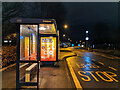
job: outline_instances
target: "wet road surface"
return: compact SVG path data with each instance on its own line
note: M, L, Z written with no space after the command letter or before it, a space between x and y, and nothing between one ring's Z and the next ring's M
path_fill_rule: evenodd
M111 57L111 60L109 56L103 57L103 54L99 54L94 52L88 52L87 50L77 49L72 48L72 51L77 54L77 56L68 58L67 60L69 61L78 79L82 87L82 88L86 89L90 88L91 89L98 88L105 89L105 88L109 89L113 88L111 89L118 89L120 87L119 80L120 77L119 76L120 74L119 73L120 65L119 67L120 63L120 59L117 59L113 57Z

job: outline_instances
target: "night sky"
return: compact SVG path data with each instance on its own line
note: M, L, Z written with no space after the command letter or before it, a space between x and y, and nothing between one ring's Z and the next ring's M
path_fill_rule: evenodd
M120 43L120 40L118 39L120 31L118 28L118 15L120 15L120 14L117 13L119 12L118 8L120 5L118 5L118 2L43 2L36 3L30 2L26 3L23 3L23 6L20 5L20 3L18 3L19 7L18 9L24 9L20 11L18 11L19 15L20 16L16 15L15 17L32 18L39 18L37 19L45 18L55 19L57 23L58 28L60 31L60 40L63 41L67 41L68 38L70 38L73 42L80 41L80 40L85 41L85 31L88 30L89 32L89 38L90 43L94 44L95 43L116 43L119 41ZM8 19L9 12L7 9L8 16L5 11L5 14L3 16L7 15L6 16ZM64 30L64 25L67 24L69 28L65 29ZM66 34L66 38L63 38L63 34ZM10 6L13 6L13 3L10 3ZM4 12L4 7L3 10ZM9 7L8 8L9 10ZM22 11L24 12L21 12Z
M73 3L69 2L70 3L66 2L68 3L63 3L67 12L66 15L66 20L65 24L69 25L68 26L68 29L64 30L64 33L74 41L79 40L77 41L81 40L84 41L85 39L85 30L87 29L89 32L89 36L91 41L99 40L98 41L102 40L103 42L108 41L114 42L116 39L118 35L118 28L117 30L118 24L118 3L112 2L111 4L110 2L104 3L106 2L100 3L91 2L89 3L77 2Z

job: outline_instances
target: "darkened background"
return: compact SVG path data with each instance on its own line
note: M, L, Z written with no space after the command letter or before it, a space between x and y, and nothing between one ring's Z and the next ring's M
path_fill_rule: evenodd
M3 39L10 33L15 33L16 31L16 25L10 24L9 20L12 18L18 17L29 18L51 18L56 20L58 28L59 31L60 29L60 40L63 41L67 41L67 38L70 38L72 40L72 44L73 43L77 41L79 42L80 40L85 41L85 31L88 30L89 32L90 44L103 44L108 43L116 45L118 47L119 47L120 39L120 34L119 21L118 17L120 16L120 12L119 10L120 6L118 2L47 2L43 2L37 3L39 2L33 3L20 3L16 2L12 3L13 2L6 3L4 2L2 6L3 11L2 16L3 14ZM64 29L64 24L68 24L68 28L66 29ZM63 38L62 34L66 34L66 38Z

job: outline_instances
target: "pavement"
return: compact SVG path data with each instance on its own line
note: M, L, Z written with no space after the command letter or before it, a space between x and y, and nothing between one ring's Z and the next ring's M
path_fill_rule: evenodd
M75 86L68 69L67 65L65 61L65 57L75 55L74 53L68 51L68 53L64 48L64 51L61 47L62 52L61 50L60 54L59 67L48 66L44 66L40 67L39 82L39 88L50 88L48 89L53 88L75 88ZM5 69L2 73L2 88L4 88L5 90L5 88L9 89L7 88L11 89L16 88L16 65L15 65L7 69ZM35 81L36 81L37 77L36 79L37 76L34 76L36 77L32 80ZM35 87L26 87L28 88L37 88ZM25 87L21 87L24 88L25 88Z

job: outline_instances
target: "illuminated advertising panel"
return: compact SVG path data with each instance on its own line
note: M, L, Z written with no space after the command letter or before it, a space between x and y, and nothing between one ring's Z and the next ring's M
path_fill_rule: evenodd
M56 37L41 37L41 52L40 50L41 54L41 61L56 61Z

